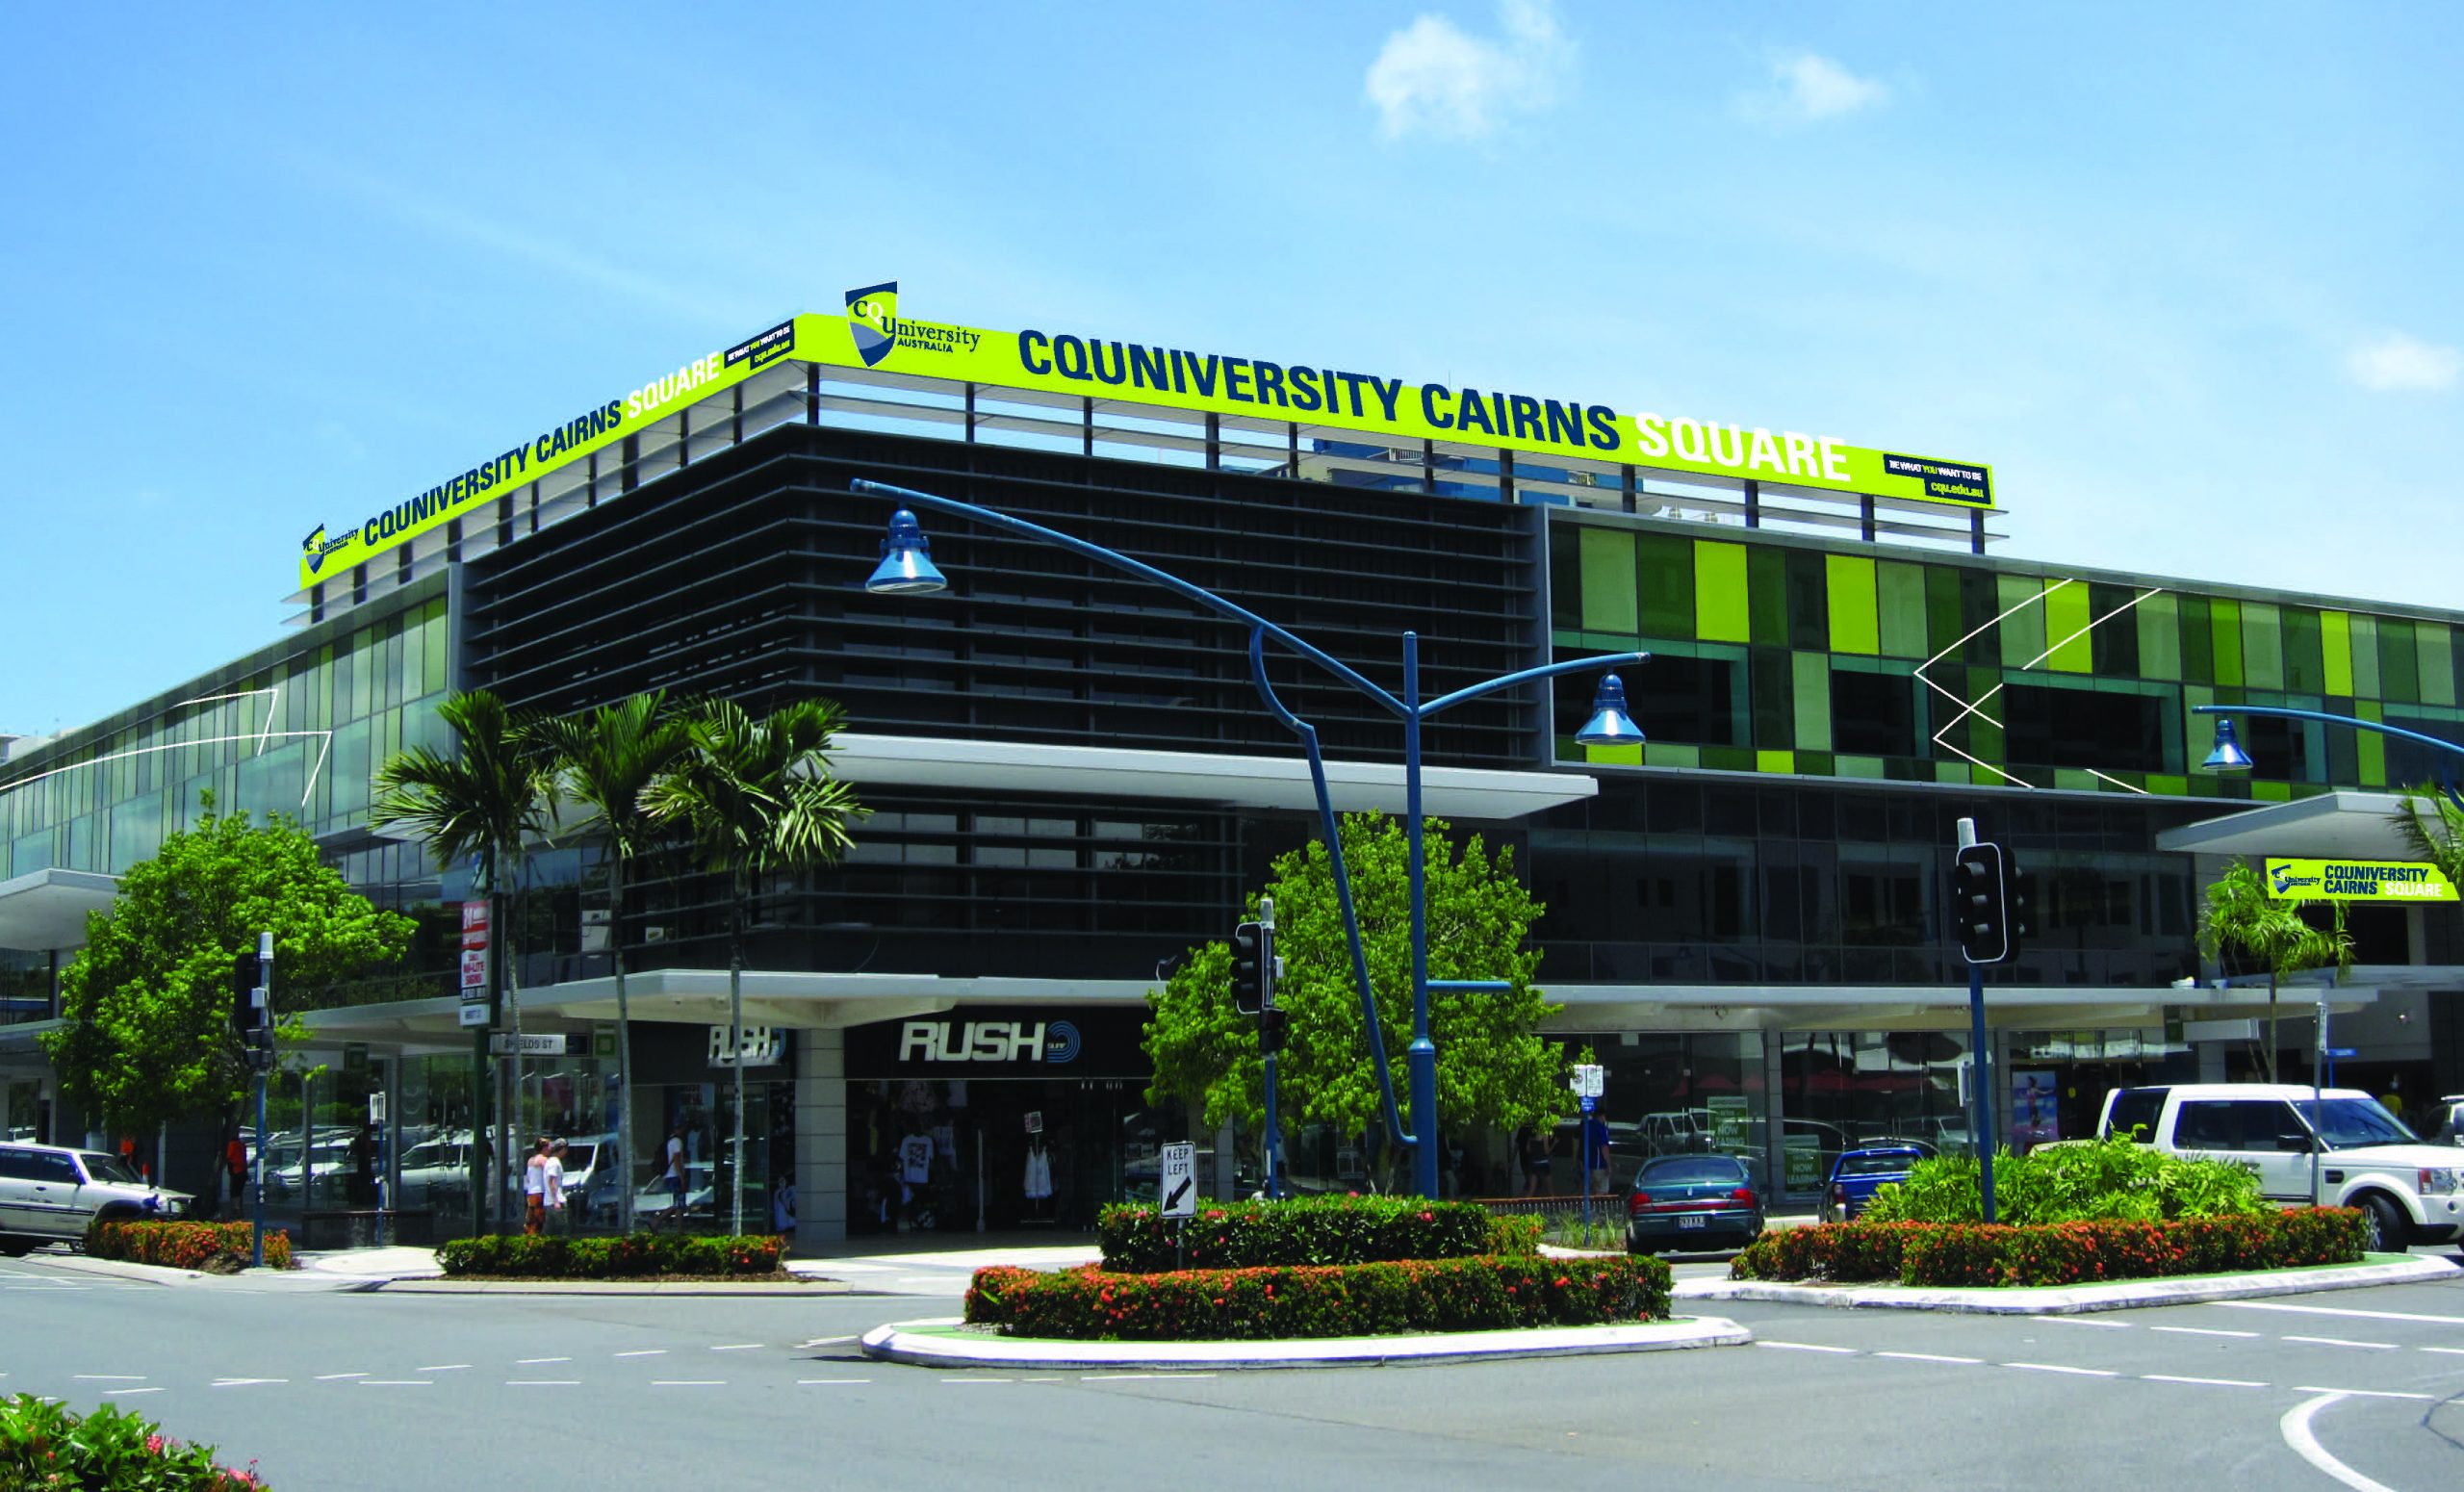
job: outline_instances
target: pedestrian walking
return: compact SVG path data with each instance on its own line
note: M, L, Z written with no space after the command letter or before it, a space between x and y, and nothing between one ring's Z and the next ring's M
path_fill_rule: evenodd
M1553 1127L1544 1127L1536 1123L1527 1123L1519 1133L1525 1177L1525 1196L1532 1196L1553 1194L1553 1154L1555 1143Z
M535 1141L533 1152L526 1166L524 1177L526 1207L525 1235L539 1236L544 1221L545 1172L552 1142L544 1136Z
M665 1147L665 1169L662 1183L670 1197L664 1216L671 1225L680 1228L683 1221L686 1187L686 1172L684 1130L680 1124L672 1129Z
M551 1144L541 1170L542 1187L541 1201L546 1232L562 1237L568 1232L564 1184L566 1143L559 1138Z
M1611 1169L1611 1152L1610 1132L1604 1119L1594 1114L1585 1117L1581 1125L1581 1160L1584 1189L1596 1195L1606 1190Z

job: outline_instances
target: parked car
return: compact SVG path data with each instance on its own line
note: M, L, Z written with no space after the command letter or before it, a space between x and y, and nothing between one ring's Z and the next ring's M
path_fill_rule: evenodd
M1747 1245L1761 1233L1765 1222L1761 1204L1742 1164L1732 1156L1712 1154L1655 1157L1645 1161L1636 1173L1629 1200L1628 1247L1630 1253L1655 1253L1668 1249L1690 1250Z
M398 1178L398 1207L432 1207L468 1198L472 1162L470 1134L468 1130L418 1143L403 1153Z
M1913 1165L1932 1154L1931 1149L1912 1145L1860 1147L1842 1152L1834 1163L1818 1209L1821 1222L1854 1221L1882 1186L1906 1181Z
M2464 1147L2464 1095L2448 1095L2437 1100L2423 1119L2419 1131L2426 1143Z
M715 1170L709 1162L687 1162L685 1166L685 1191L681 1212L685 1218L709 1219L715 1214ZM676 1206L676 1197L662 1175L636 1192L633 1204L637 1221L646 1223L654 1219L665 1220Z
M2169 1153L2232 1162L2255 1173L2264 1196L2288 1207L2312 1204L2319 1204L2358 1208L2369 1220L2371 1250L2401 1249L2410 1242L2442 1243L2464 1233L2464 1159L2453 1147L2425 1145L2406 1125L2363 1091L2278 1084L2203 1084L2117 1089L2106 1093L2097 1133L2125 1135Z
M154 1187L130 1164L117 1155L48 1145L12 1144L0 1146L0 1255L19 1256L48 1242L82 1242L89 1222L181 1217L190 1209L191 1195Z

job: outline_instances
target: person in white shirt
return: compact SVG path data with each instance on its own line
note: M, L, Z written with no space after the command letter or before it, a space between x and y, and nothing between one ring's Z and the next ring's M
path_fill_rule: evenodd
M545 1170L549 1162L551 1141L543 1136L535 1142L533 1153L526 1164L524 1178L526 1208L525 1232L526 1236L538 1236L544 1223Z
M566 1230L563 1157L566 1151L566 1143L556 1139L549 1149L540 1172L542 1182L541 1200L547 1232L562 1235Z

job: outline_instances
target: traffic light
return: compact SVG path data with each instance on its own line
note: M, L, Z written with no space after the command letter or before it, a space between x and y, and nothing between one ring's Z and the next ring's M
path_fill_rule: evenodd
M2032 910L2037 894L2037 879L2034 872L2020 869L2013 861L2005 865L2005 876L2008 892L2005 922L2008 957L2016 958L2026 937L2031 933L2036 918Z
M1234 1004L1240 1014L1256 1016L1264 1009L1271 984L1271 935L1262 922L1251 920L1238 923L1231 939L1232 970L1231 982Z
M266 1011L257 994L264 978L258 954L251 949L239 954L234 961L232 979L232 1025L245 1043L253 1041L254 1033L266 1024Z
M1285 1047L1288 1035L1289 1013L1282 1008L1270 1008L1261 1011L1258 1016L1261 1048L1262 1054L1270 1055L1278 1053Z
M1999 844L1980 843L1962 847L1956 852L1953 882L1954 931L1965 962L1979 965L2005 962L2015 950L2010 928L2006 858Z

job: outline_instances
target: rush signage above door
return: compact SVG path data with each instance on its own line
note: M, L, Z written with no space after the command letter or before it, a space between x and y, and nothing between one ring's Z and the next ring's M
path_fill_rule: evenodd
M1071 1078L1143 1076L1149 1068L1141 1044L1142 1013L1063 1008L1034 1009L978 1008L851 1027L846 1036L846 1071L851 1078L936 1076L960 1079L996 1076Z

